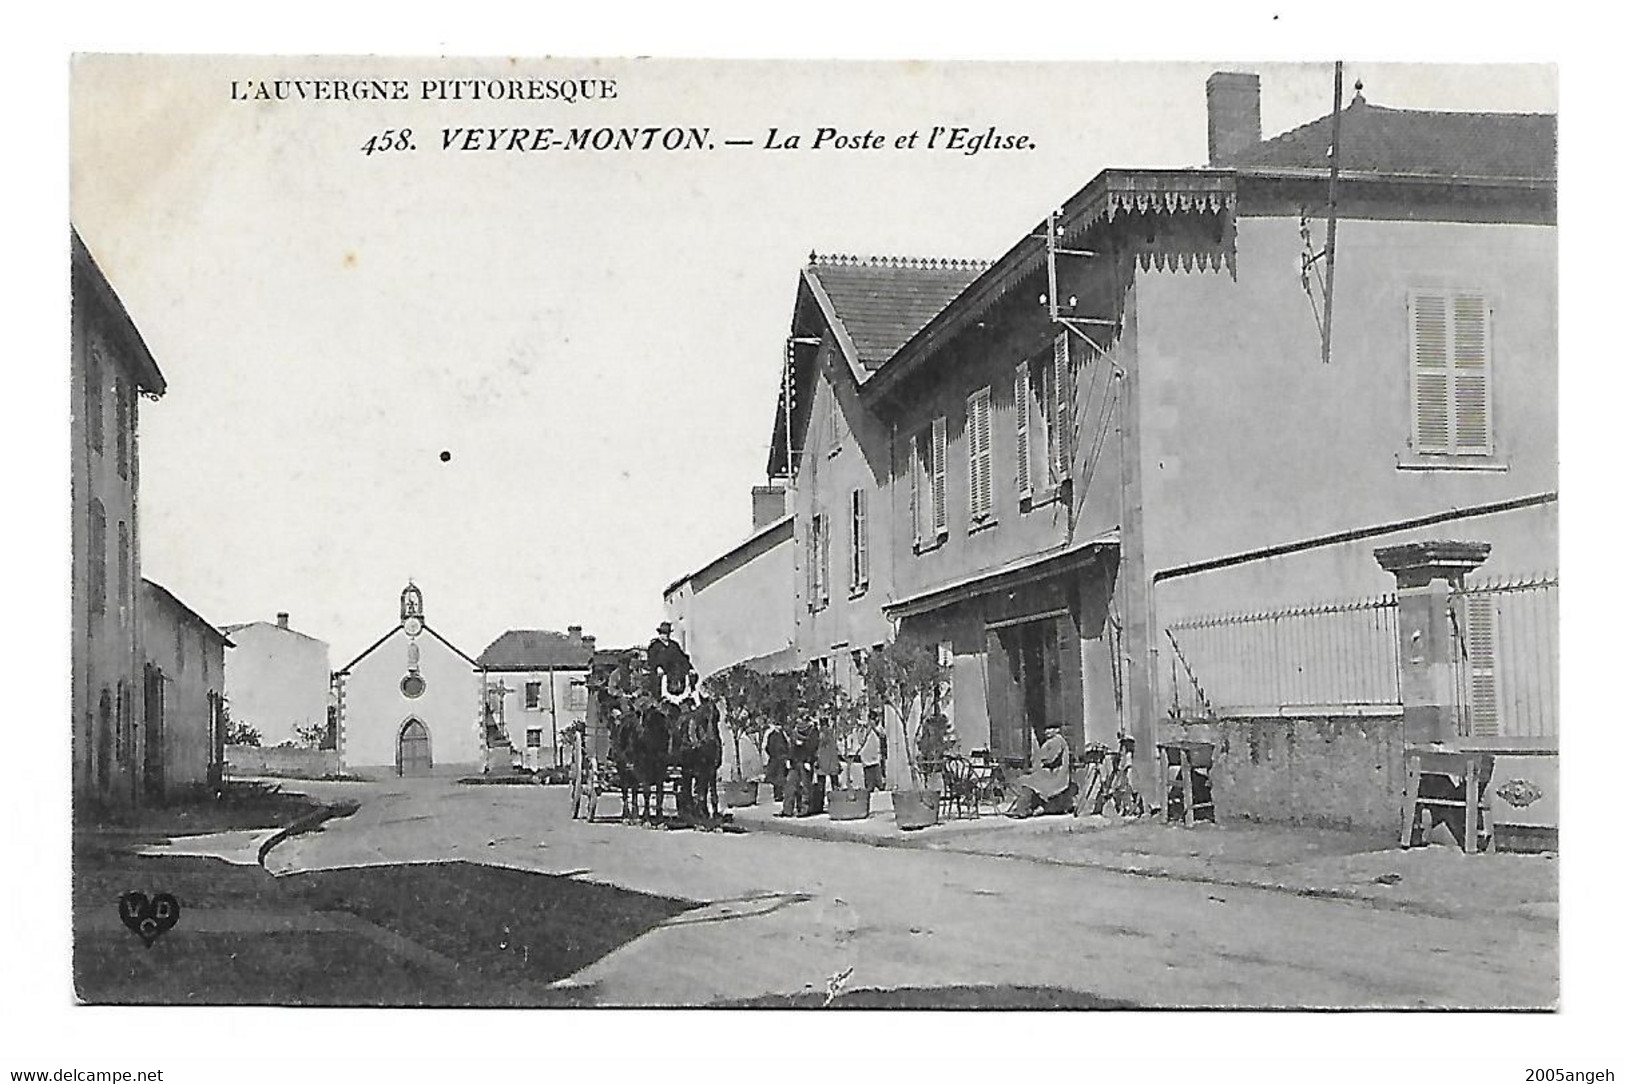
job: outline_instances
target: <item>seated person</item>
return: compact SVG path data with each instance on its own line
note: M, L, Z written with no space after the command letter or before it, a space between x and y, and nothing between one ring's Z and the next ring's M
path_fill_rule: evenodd
M1016 780L1015 799L1005 815L1017 818L1073 812L1077 790L1071 779L1071 752L1059 726L1047 722L1037 729L1041 742L1034 759L1034 770Z

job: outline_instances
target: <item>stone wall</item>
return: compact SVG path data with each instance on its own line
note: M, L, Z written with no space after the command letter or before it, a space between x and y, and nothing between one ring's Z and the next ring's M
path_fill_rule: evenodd
M1399 715L1241 717L1166 726L1164 739L1211 741L1214 745L1213 787L1219 820L1236 819L1354 830L1398 831L1403 800L1403 735Z
M318 778L340 774L340 763L337 751L280 746L265 748L241 745L226 745L226 770L228 775L241 776L267 775L300 778Z

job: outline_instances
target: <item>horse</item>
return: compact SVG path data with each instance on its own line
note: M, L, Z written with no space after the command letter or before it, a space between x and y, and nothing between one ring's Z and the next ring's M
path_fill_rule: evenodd
M653 822L659 819L663 811L665 784L670 755L672 725L665 705L657 702L643 704L632 716L629 739L630 774L635 788L635 800L639 807L639 819Z
M722 744L719 723L720 713L714 701L698 700L689 703L679 717L673 736L673 758L682 772L678 801L680 812L707 822L713 822L722 816L717 790L722 757Z

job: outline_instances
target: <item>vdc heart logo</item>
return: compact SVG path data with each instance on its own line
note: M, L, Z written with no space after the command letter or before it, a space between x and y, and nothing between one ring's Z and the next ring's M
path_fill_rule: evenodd
M134 891L124 894L119 901L119 913L124 924L141 939L146 947L150 948L161 935L176 925L180 911L180 905L174 896L168 893L160 893L149 899L144 893Z

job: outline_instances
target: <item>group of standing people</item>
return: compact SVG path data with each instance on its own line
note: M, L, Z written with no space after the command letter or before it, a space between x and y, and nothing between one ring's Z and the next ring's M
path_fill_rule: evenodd
M774 801L782 803L779 816L807 816L823 812L827 792L842 785L843 758L834 726L804 714L790 722L788 728L776 722L769 724L763 743L766 779L773 788ZM870 727L864 731L857 758L862 768L863 789L871 792L880 788L882 781L882 745L878 728Z

